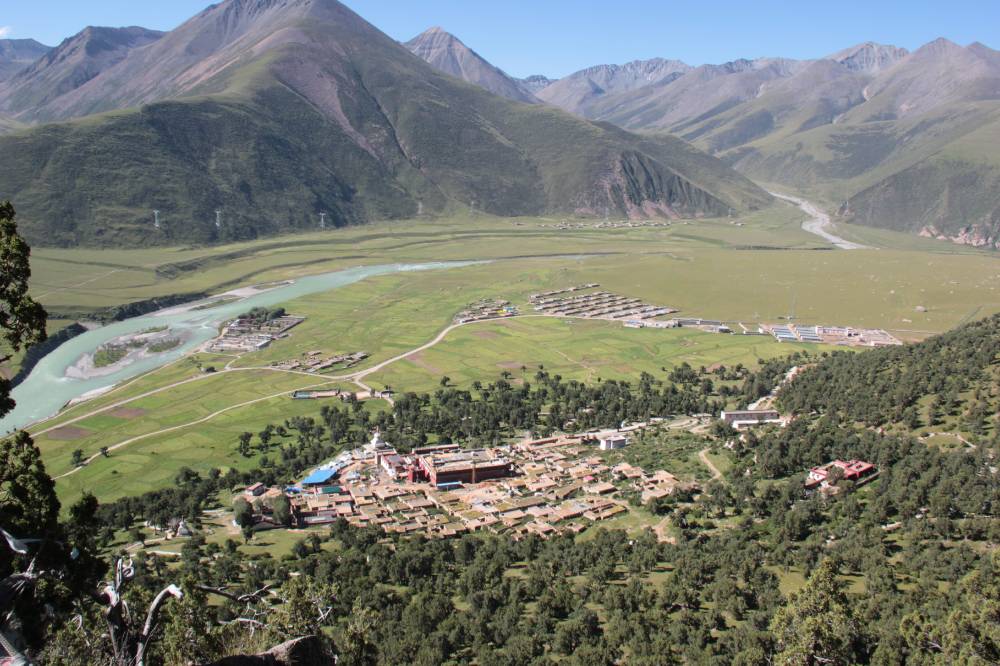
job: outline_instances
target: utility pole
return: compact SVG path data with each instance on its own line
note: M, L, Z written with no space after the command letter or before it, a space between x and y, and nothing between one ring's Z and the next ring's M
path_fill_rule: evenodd
M154 210L154 228L159 229L160 229L160 224L158 216L159 214L159 210Z

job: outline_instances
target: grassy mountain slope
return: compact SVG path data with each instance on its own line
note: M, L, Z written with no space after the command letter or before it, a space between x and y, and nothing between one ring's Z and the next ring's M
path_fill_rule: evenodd
M950 105L916 117L851 125L826 125L788 137L770 137L731 151L723 156L743 172L765 181L782 183L824 198L838 207L841 218L850 222L952 239L964 243L996 246L1000 210L996 187L1000 159L990 147L997 145L1000 116L1000 102L986 101Z
M574 77L552 84L537 95L587 116L613 122L629 129L673 133L721 158L752 178L804 191L840 209L842 221L909 232L981 246L1000 247L1000 211L997 190L1000 157L977 146L995 147L997 112L1000 107L1000 53L977 42L964 47L940 38L911 53L903 49L867 42L811 62L764 59L698 67L671 79L645 82L625 91L606 91L595 85L586 104L575 104L550 92Z
M632 130L664 130L679 134L687 124L706 120L728 109L755 98L767 83L790 76L801 67L802 63L785 59L766 58L755 60L740 60L718 65L703 65L675 77L670 77L639 88L601 97L588 107L587 117L610 121Z
M465 205L500 215L613 212L636 217L717 215L764 206L770 197L745 178L681 141L638 136L612 126L584 121L553 108L515 103L439 72L333 0L230 0L200 14L173 33L129 53L126 58L55 102L64 110L94 105L109 106L145 93L134 85L110 98L91 97L157 55L162 63L154 90L168 90L197 79L189 94L132 108L36 127L0 138L0 195L16 201L24 232L32 242L48 244L151 244L242 239L289 229L316 228L320 211L331 225L443 212ZM211 41L205 61L193 66L188 57L192 47L225 32L232 41ZM161 229L152 228L152 210L160 210ZM222 209L225 224L214 227L216 209ZM221 53L232 59L228 67L219 67Z

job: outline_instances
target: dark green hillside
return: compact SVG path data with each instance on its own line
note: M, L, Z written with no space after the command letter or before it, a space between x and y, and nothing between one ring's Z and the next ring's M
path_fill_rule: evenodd
M863 353L836 353L800 375L780 393L781 408L801 414L820 413L873 426L898 424L912 429L925 426L933 430L959 430L981 435L999 432L995 416L1000 408L1000 394L997 390L997 381L1000 376L1000 315L995 315L916 344L878 349Z
M214 6L144 48L131 50L124 59L49 105L67 117L138 100L137 107L36 127L1 138L0 196L16 201L25 235L35 244L146 245L233 240L318 226L321 211L330 225L356 224L369 220L443 214L469 208L505 216L563 214L688 217L711 216L766 206L771 197L743 176L677 139L642 137L605 124L596 124L548 107L516 103L441 73L333 0L264 1L255 3L234 0ZM192 45L223 39L202 64L212 74L185 89ZM140 83L152 73L165 99L149 99ZM233 38L224 27L238 19L244 38ZM153 229L153 209L161 211L161 230ZM224 211L221 228L214 227L216 209Z
M316 229L320 211L328 212L328 225L359 223L369 218L397 217L416 214L415 198L396 185L388 168L371 157L299 97L284 88L276 87L259 93L253 100L207 99L158 103L134 112L112 113L69 123L49 125L3 138L2 149L7 158L0 165L3 195L18 201L27 236L43 244L140 245L243 239L295 229ZM442 203L444 199L420 179L430 201ZM215 228L215 209L223 210L223 227ZM153 209L160 210L161 230L153 227Z

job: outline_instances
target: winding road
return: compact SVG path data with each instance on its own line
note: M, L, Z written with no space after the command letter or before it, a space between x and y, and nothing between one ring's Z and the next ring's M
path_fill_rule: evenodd
M846 250L871 249L867 246L846 240L832 233L832 225L829 215L814 204L801 198L769 191L771 195L777 198L795 204L811 218L802 223L802 229L808 232L821 237L837 247Z
M716 480L722 478L723 474L706 455L710 452L710 448L706 448L698 452L698 456L701 462L709 469L712 474L712 480Z

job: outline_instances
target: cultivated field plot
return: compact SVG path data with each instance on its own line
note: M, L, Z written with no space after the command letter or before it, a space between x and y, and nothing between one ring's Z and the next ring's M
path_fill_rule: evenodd
M35 440L42 451L48 470L54 477L71 469L70 457L73 450L82 449L85 456L94 455L103 446L112 446L128 439L200 420L228 407L308 385L311 378L284 373L261 371L241 371L215 374L202 380L181 384L169 390L131 401L126 405L101 412L36 436Z

